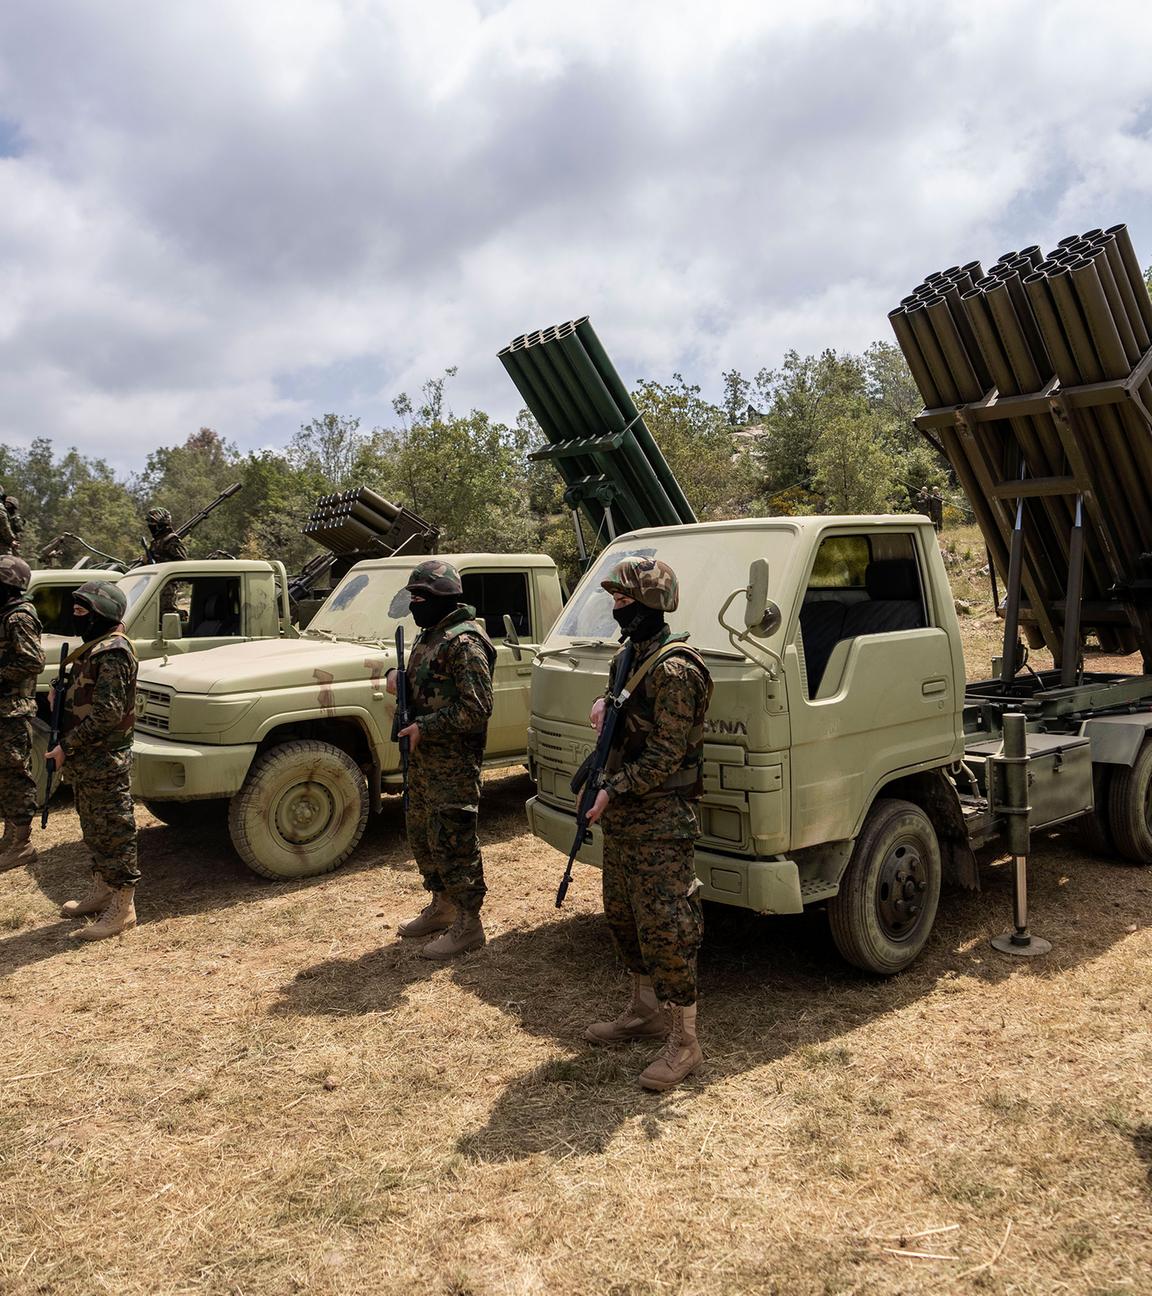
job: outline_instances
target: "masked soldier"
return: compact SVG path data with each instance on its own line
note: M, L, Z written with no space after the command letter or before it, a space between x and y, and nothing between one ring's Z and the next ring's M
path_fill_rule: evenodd
M128 604L125 595L113 582L95 581L82 585L73 596L73 621L84 643L68 656L69 674L60 745L47 755L55 759L57 769L67 769L73 787L84 841L93 858L93 886L86 898L66 902L61 911L64 918L100 914L96 922L72 932L72 938L89 941L115 936L135 926L134 889L138 881L136 828L130 789L132 732L134 723L137 664L130 641L123 634L122 618Z
M12 554L18 546L16 533L6 506L0 508L0 555Z
M19 511L19 501L15 496L9 495L5 498L4 505L9 519L9 523L14 535L13 548L13 553L20 553L20 539L26 528L25 522Z
M662 1038L667 1044L640 1076L642 1087L663 1091L681 1082L703 1060L696 1033L696 959L703 931L693 856L698 827L694 805L703 792L702 765L704 722L713 686L701 656L668 628L664 614L678 607L678 581L669 565L649 557L629 557L619 562L602 586L614 597L614 618L635 648L633 674L623 685L630 692L617 724L617 739L588 819L603 824L603 907L616 944L632 978L631 1002L615 1020L592 1023L584 1037L596 1044ZM605 700L598 700L590 721L600 730Z
M497 653L475 618L475 609L461 602L463 590L458 571L448 563L433 559L416 566L408 581L411 613L421 631L408 658L406 675L413 722L400 732L410 740L408 839L430 900L418 916L398 926L403 939L431 939L419 952L426 958L444 959L484 945L485 937L479 915L486 889L476 827L480 789L480 772L493 700L491 673ZM387 688L395 693L395 670L389 672Z
M0 556L0 807L4 820L4 834L0 846L0 872L32 862L37 854L30 841L32 820L37 807L36 783L31 771L31 719L35 714L35 685L45 660L41 642L41 625L31 600L26 595L31 573L27 564L17 556Z
M148 547L148 559L155 564L187 560L188 554L184 541L173 531L171 512L165 508L150 508L146 515L146 521L152 540ZM178 611L176 583L170 581L164 586L160 596L160 614Z

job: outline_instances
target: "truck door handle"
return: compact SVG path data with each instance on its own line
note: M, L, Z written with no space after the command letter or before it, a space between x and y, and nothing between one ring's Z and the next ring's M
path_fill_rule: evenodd
M947 689L947 684L945 679L941 677L929 679L922 682L922 695L926 697L931 697L946 693Z

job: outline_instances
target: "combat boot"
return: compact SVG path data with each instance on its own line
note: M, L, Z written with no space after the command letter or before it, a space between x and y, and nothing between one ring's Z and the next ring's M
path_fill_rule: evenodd
M632 992L630 1001L617 1018L611 1021L594 1022L585 1029L584 1040L600 1044L613 1044L636 1040L667 1039L670 1028L669 1016L657 999L650 977L632 974Z
M669 1008L671 1019L671 1028L666 1045L639 1077L639 1084L647 1090L662 1091L674 1087L687 1077L704 1060L696 1035L696 1004L685 1007L673 1004Z
M433 892L431 899L418 916L398 925L397 932L401 938L408 939L432 936L451 927L457 915L457 907L443 892Z
M70 939L85 941L96 941L119 935L135 926L137 921L134 905L134 886L124 886L111 889L111 896L99 919L95 922L70 933Z
M3 848L0 858L0 872L9 870L33 862L37 856L36 848L31 843L31 823L20 824L6 819L4 836L0 843Z
M61 908L60 915L65 918L77 918L101 913L111 900L113 892L101 874L93 872L92 881L88 894L82 899L66 901Z
M455 920L447 931L421 948L419 952L421 956L435 960L448 959L485 945L486 938L479 915L459 910Z

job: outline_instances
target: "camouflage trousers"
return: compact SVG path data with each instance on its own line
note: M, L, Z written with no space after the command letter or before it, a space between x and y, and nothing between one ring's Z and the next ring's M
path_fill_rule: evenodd
M21 824L31 821L37 810L37 788L31 769L31 727L27 718L18 716L0 719L0 813L2 817Z
M122 751L97 751L73 755L64 766L73 788L83 839L92 857L94 871L111 887L134 886L141 877L137 864L137 832L130 788L132 753L127 749Z
M693 809L684 799L672 796L643 801L625 797L612 801L605 815L602 881L605 916L621 958L631 972L651 977L658 1000L686 1006L697 1002L697 954L702 938L703 927L694 862L694 842L698 829Z
M486 891L481 854L477 834L481 748L473 750L454 744L422 742L412 756L409 771L409 804L407 826L409 844L427 891L445 893L463 912L479 913Z

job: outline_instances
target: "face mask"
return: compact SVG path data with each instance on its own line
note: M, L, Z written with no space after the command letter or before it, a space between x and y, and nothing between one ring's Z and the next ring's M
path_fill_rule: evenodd
M89 642L101 635L115 624L104 617L99 617L87 612L79 614L74 611L72 616L73 630L82 637L84 642Z
M14 586L0 583L0 605L6 604L22 596L22 592Z
M623 636L631 639L635 642L643 642L655 636L664 625L664 612L658 609L651 609L637 602L621 608L613 610L613 617L621 629Z
M413 599L410 606L411 614L418 627L428 629L438 624L458 606L458 599L454 596L437 595L430 596L426 595L419 600Z

